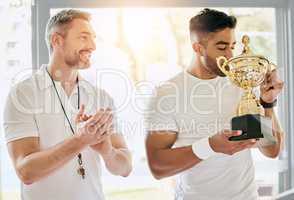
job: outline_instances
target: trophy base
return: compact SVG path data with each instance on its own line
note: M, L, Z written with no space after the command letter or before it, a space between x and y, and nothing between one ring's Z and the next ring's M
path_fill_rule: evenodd
M235 141L251 139L255 139L264 138L264 135L267 135L272 133L271 120L258 114L249 114L245 115L239 116L232 118L231 122L231 126L232 130L241 130L242 134L238 136L233 136L228 139L231 141Z

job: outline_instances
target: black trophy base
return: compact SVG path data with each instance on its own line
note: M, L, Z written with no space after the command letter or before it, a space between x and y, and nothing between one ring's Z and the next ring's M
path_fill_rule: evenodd
M262 133L261 122L261 116L258 114L246 114L248 115L239 116L232 118L231 122L231 126L232 130L241 130L242 132L242 134L238 136L233 136L228 139L231 141L237 141L251 139L255 139L262 138L264 137Z

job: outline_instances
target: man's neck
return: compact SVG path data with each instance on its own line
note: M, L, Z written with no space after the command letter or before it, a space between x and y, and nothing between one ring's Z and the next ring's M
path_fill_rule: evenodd
M196 57L192 59L192 61L189 68L188 67L188 72L192 75L200 79L206 80L209 79L213 79L217 77L218 76L214 74L207 70L207 69L201 61L200 58Z
M48 71L50 75L54 81L58 81L62 84L61 85L69 97L76 83L78 75L78 70L76 69L74 69L64 63L59 62L55 61L51 61L48 66Z

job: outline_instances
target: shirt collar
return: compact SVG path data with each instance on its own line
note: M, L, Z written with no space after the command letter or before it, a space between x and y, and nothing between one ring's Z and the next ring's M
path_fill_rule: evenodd
M44 90L48 88L53 87L53 84L51 79L46 69L49 66L45 64L44 64L39 68L41 69L36 72L36 78L39 86L41 90ZM95 87L90 83L81 77L79 73L78 75L79 79L79 86L80 90L83 90L89 94L95 94L96 92ZM74 93L77 93L77 89L74 89Z

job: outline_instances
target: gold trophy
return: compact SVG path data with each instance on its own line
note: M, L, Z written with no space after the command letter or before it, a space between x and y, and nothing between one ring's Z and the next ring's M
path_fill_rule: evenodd
M276 68L270 61L261 55L253 55L249 47L249 38L246 34L242 39L242 42L244 46L242 54L236 57L234 57L228 60L222 56L217 58L217 64L221 71L229 78L232 83L245 90L237 109L237 116L233 118L231 122L232 130L242 130L242 135L238 136L234 136L229 139L233 141L255 138L266 138L268 141L273 142L271 123L271 119L262 116L261 110L261 106L256 96L253 92L253 88L257 87L263 82L265 78L267 73Z

